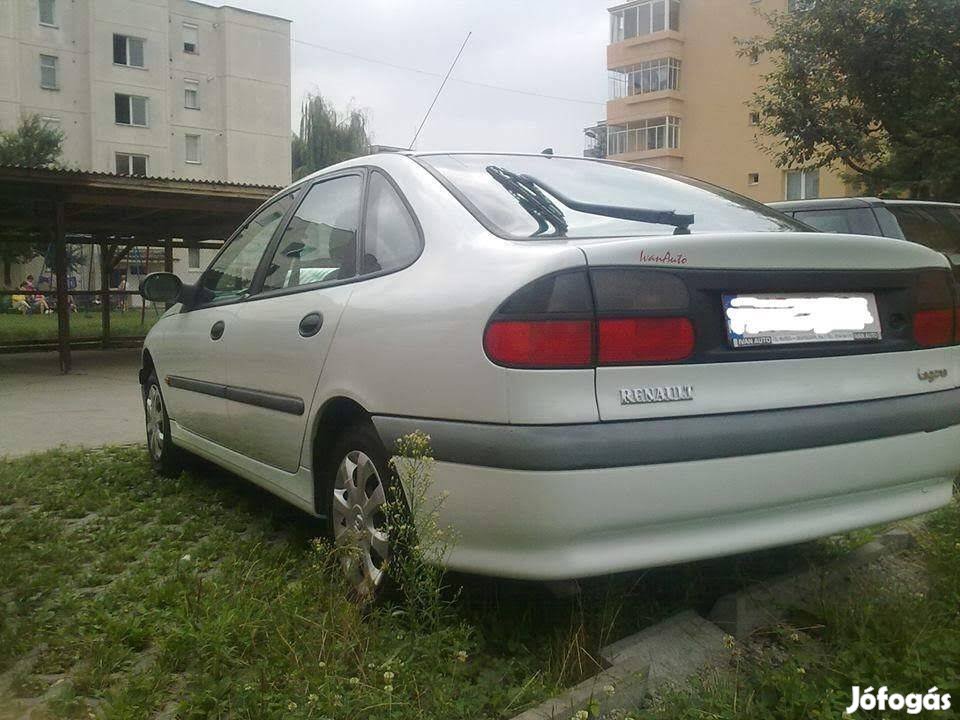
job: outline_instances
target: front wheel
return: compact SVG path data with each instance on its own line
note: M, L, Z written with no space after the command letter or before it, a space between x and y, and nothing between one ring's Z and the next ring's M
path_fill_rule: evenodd
M391 554L388 532L387 506L391 476L388 456L372 425L364 424L347 428L335 443L326 466L325 477L326 513L330 538L341 555L340 563L351 586L362 599L369 600L378 596L387 584L387 567Z
M143 389L147 446L154 469L164 477L176 477L183 469L182 453L173 444L170 432L170 424L156 372L152 370Z

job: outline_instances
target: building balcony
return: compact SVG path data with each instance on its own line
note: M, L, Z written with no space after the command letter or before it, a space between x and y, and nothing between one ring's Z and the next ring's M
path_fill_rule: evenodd
M620 98L608 101L606 114L608 124L613 125L621 125L645 118L656 116L682 116L686 99L682 92L675 90L665 90Z
M607 45L607 69L613 69L638 63L660 57L671 57L682 58L685 38L681 32L670 30L665 30L659 32L638 36Z

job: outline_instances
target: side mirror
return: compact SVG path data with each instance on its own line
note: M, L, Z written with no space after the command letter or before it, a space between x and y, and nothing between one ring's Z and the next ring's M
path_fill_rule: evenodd
M150 274L141 282L139 292L144 299L155 302L164 303L174 303L181 299L183 284L179 277L171 273L163 272L156 272Z

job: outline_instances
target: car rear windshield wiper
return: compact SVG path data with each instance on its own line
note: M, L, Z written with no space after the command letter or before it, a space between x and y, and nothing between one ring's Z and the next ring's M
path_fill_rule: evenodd
M488 166L486 170L520 200L512 188L517 187L536 197L538 203L544 203L560 216L563 224L563 231L556 225L559 235L564 235L568 226L562 213L541 191L546 191L568 208L583 213L654 224L675 226L674 235L690 234L690 227L695 221L694 214L679 214L672 210L662 210L582 202L569 197L531 175L514 173L497 166ZM537 217L521 200L521 204L536 218ZM541 224L541 230L533 235L540 235L546 228Z
M543 236L552 224L554 231L550 236L565 236L568 226L562 212L553 202L542 193L535 182L528 178L496 166L487 166L486 171L509 192L513 195L520 205L537 221L539 228L531 237Z

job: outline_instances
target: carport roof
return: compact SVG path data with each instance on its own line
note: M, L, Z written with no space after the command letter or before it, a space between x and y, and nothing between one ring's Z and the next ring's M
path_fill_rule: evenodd
M101 172L0 165L0 230L43 231L56 227L56 206L63 207L62 227L67 233L97 235L99 239L129 244L131 240L150 242L175 237L188 241L224 240L246 216L281 188L277 186L188 179L122 176Z

